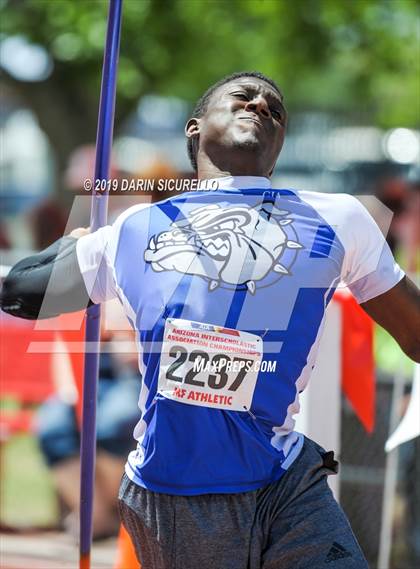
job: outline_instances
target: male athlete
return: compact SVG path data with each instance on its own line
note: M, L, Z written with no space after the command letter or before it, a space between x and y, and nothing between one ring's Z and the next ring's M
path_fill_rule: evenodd
M361 569L367 565L344 514L328 487L327 476L338 469L332 455L294 430L293 415L299 411L299 394L305 387L314 366L326 308L337 285L345 282L364 309L393 336L408 355L419 362L419 304L417 291L395 262L375 222L355 197L274 189L269 181L284 140L287 120L282 94L274 82L260 73L248 72L229 76L210 88L202 97L186 127L189 154L199 180L216 179L218 190L199 190L175 196L157 204L136 206L123 213L113 225L76 239L83 231L64 238L42 253L16 264L5 283L2 306L9 313L28 318L46 317L118 296L138 337L139 359L143 382L139 402L141 418L136 427L137 450L129 455L119 494L121 516L144 569L322 569L326 565L340 569ZM53 264L58 277L45 295Z

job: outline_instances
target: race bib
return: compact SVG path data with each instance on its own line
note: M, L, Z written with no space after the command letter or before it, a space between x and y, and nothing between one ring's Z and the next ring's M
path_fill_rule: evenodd
M263 342L260 337L249 333L208 324L179 319L166 319L158 385L158 392L167 398L187 404L236 411L245 411L250 409L263 354Z

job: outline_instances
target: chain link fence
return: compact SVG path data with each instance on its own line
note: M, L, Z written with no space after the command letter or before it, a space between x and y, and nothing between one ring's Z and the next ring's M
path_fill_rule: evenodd
M376 422L374 431L371 435L366 432L347 402L343 399L342 412L340 502L348 517L354 531L372 569L417 569L420 565L420 438L415 439L402 445L392 452L398 453L398 462L397 479L392 518L392 535L389 568L379 566L379 556L381 540L381 530L387 456L384 450L385 443L389 435L391 416L394 376L379 371L377 375L376 406ZM407 393L398 404L402 413Z

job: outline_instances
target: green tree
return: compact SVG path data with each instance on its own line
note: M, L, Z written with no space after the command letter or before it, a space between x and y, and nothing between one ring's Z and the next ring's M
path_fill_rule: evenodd
M193 102L207 86L224 75L237 70L258 69L276 79L286 95L287 107L294 109L311 108L351 113L363 120L386 127L417 125L419 117L419 21L417 0L233 0L125 0L119 69L116 126L132 112L140 96L148 92L176 95ZM77 145L94 140L107 9L107 0L2 0L2 37L20 35L46 48L53 59L53 71L46 81L35 83L18 81L6 73L4 81L23 102L35 111L56 152L61 169L71 150Z

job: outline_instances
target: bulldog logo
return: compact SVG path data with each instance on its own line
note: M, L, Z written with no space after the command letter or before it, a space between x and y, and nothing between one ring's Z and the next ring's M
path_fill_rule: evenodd
M286 249L301 249L302 245L293 239L289 239L283 228L292 223L293 219L287 217L289 212L277 209L271 202L264 202L254 207L238 206L224 207L214 204L192 210L187 218L171 223L172 229L152 236L144 253L144 260L151 264L153 271L176 271L183 274L197 275L208 280L210 292L222 284L234 285L245 285L250 293L255 294L257 280L261 281L272 271L281 275L290 275L289 269L279 261Z

